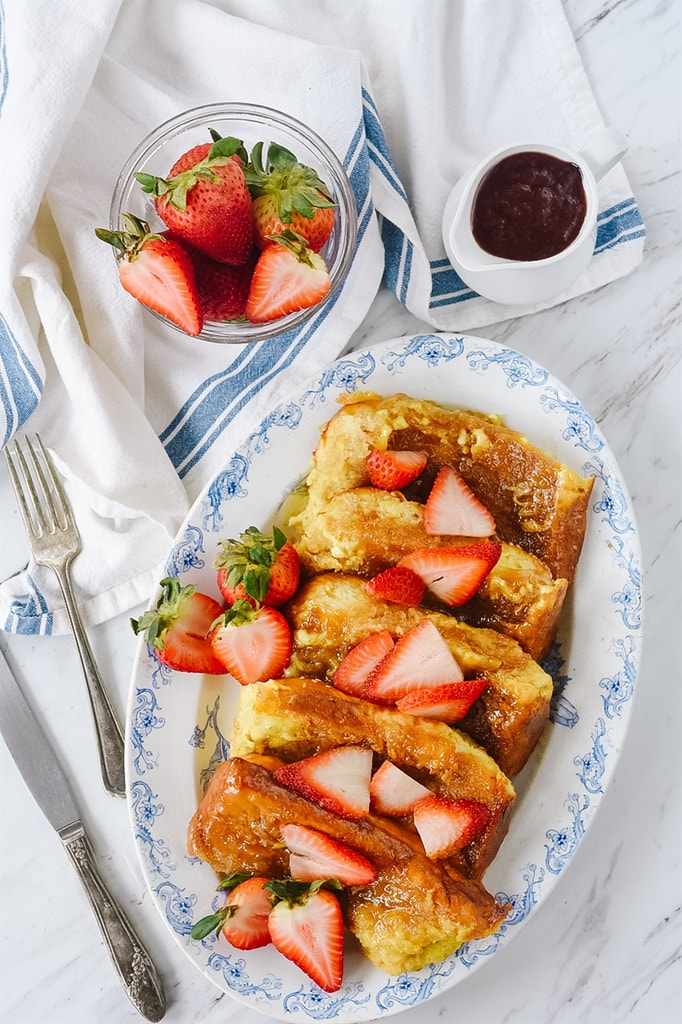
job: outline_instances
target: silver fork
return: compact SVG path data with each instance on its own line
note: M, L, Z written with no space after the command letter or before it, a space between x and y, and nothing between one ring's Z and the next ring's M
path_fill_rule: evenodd
M81 539L73 517L70 505L52 461L37 433L32 440L26 436L24 446L15 438L12 454L7 446L5 454L10 476L35 562L50 567L57 577L75 640L84 674L93 717L103 784L109 795L125 796L123 732L103 683L77 607L70 576L70 563L81 550Z

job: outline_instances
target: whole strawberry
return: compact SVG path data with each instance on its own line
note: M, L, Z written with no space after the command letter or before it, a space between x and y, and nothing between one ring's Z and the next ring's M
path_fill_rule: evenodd
M153 196L157 213L172 232L202 252L221 262L242 265L248 258L253 244L253 230L250 194L245 181L243 168L246 152L241 141L230 137L196 146L181 156L171 169L166 179L139 172L134 175L145 192Z
M259 604L277 606L292 598L298 586L300 570L298 553L280 529L275 524L271 536L266 535L253 526L241 533L239 539L222 540L213 564L217 569L217 584L226 602L232 606L238 599L246 599L253 605Z
M151 232L148 223L128 213L122 213L123 231L113 231L100 228L94 229L98 238L113 246L117 251L119 279L123 288L144 305L166 317L188 334L195 336L201 332L203 323L193 265L186 249L176 240L170 239L161 234Z
M233 265L218 261L195 249L188 247L189 254L194 268L200 309L205 321L245 321L245 307L255 262L255 251L244 264Z
M272 236L280 235L287 226L306 239L309 248L316 252L320 250L329 238L333 227L335 206L328 188L314 169L300 163L290 151L273 142L269 146L265 166L262 159L263 144L259 142L253 148L250 161L243 171L253 200L255 240L260 249L266 248L272 242Z

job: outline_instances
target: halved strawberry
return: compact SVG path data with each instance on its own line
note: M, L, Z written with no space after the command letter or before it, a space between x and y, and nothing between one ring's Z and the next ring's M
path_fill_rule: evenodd
M413 690L398 700L396 706L402 712L421 717L426 717L450 723L460 720L466 715L472 705L489 685L487 679L470 679L443 685L430 689Z
M412 570L403 566L393 566L385 570L369 580L365 585L366 591L373 596L383 600L408 606L418 606L422 599L425 585L422 579Z
M432 859L447 858L470 843L486 826L490 818L490 810L483 804L473 799L447 799L432 794L419 799L415 804L413 810L413 820L427 856Z
M386 760L374 774L370 783L371 808L375 813L391 816L404 816L411 813L417 800L430 794L430 790L424 786L390 761Z
M237 600L247 598L252 604L259 603L270 606L278 606L291 598L297 589L300 575L300 565L297 551L278 527L273 527L272 536L266 535L253 526L241 533L239 540L231 539L221 541L213 564L218 569L217 584L226 602L231 605Z
M341 986L343 971L344 928L340 904L335 894L321 887L319 882L303 883L292 880L285 881L273 880L266 885L275 900L269 919L269 928L272 942L281 953L304 971L319 987L328 992L337 991Z
M369 635L346 654L334 672L332 679L333 685L344 693L359 696L363 695L366 683L371 673L394 646L393 638L388 631L381 631Z
M477 591L500 557L501 545L496 541L481 541L459 546L417 549L406 556L397 564L411 569L420 576L426 585L441 601L451 606L459 606L471 599Z
M228 672L243 685L280 677L289 663L292 647L291 634L287 621L276 609L264 606L254 609L247 600L237 600L232 607L220 615L215 623L210 639L214 654Z
M372 863L359 852L330 836L317 830L298 824L288 824L281 827L281 835L290 852L289 865L291 877L301 881L308 882L317 880L336 879L344 885L367 885L376 880L377 872Z
M261 250L272 244L271 239L288 227L305 238L310 249L318 252L329 238L333 227L335 206L328 187L311 167L301 164L291 152L273 141L269 144L265 165L262 156L263 143L259 142L253 146L249 163L244 170L246 182L253 200L252 207L256 243Z
M376 488L383 490L397 490L406 486L413 481L421 474L427 463L427 453L408 450L374 449L367 458L367 469L370 481Z
M496 528L493 516L473 492L457 471L452 466L443 466L437 475L424 507L424 528L429 535L455 535L469 537L487 537L494 533Z
M421 687L433 687L463 679L462 670L433 622L425 618L402 636L369 677L363 694L367 699L383 702L396 701L412 690Z
M369 788L372 766L372 751L364 747L351 745L331 749L301 760L279 767L274 774L280 783L297 791L326 809L348 819L360 819L366 817L369 809Z
M231 890L223 907L195 923L191 930L191 937L200 941L212 932L221 933L231 945L243 950L258 948L271 943L268 922L272 904L269 892L264 887L269 881L267 877L251 876L245 873L236 873L226 877L218 888Z
M272 321L293 312L313 306L325 296L331 287L331 281L326 264L320 255L308 248L303 237L288 229L273 238L274 244L267 247L259 257L253 273L245 310L247 318L255 323Z
M153 610L147 610L138 620L130 619L135 634L144 634L147 641L152 646L159 661L170 668L179 671L212 674L225 674L225 666L214 654L209 636L213 622L223 611L222 607L212 598L197 591L194 585L181 586L177 577L168 577L161 581L161 593Z
M123 231L113 231L98 228L94 230L97 237L115 247L120 282L123 288L142 304L169 319L189 335L196 336L201 332L203 325L194 269L187 250L177 241L151 231L148 223L128 213L122 213Z

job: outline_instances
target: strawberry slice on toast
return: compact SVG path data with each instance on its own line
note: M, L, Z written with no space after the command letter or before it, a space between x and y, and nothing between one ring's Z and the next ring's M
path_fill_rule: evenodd
M301 881L310 882L317 880L336 879L344 885L367 885L376 880L377 872L372 863L357 851L329 835L304 825L294 824L282 825L281 835L289 851L289 866L291 877Z
M458 721L465 717L474 702L478 699L489 684L487 679L469 679L427 689L414 689L396 702L397 709L402 712L420 717L425 717L449 723Z
M490 818L490 811L486 806L473 799L448 799L431 794L416 801L413 810L414 825L421 839L427 858L438 859L448 857L469 844L486 826Z
M427 453L409 450L373 449L367 459L367 470L370 481L374 487L383 490L397 490L408 485L420 476L427 463Z
M332 679L333 685L342 692L356 696L363 696L367 680L373 671L394 646L393 638L388 631L384 630L369 635L347 653L341 661L334 672Z
M409 568L422 578L426 586L445 604L454 607L464 604L474 596L500 557L502 548L499 542L491 540L449 547L424 548L411 552L399 561L398 565Z
M495 519L486 507L476 496L458 472L452 466L443 466L437 475L424 507L424 527L427 534L434 535L454 535L466 537L488 537L496 532Z
M371 674L366 684L363 696L368 700L391 703L403 697L412 690L423 687L429 688L461 680L464 674L433 621L425 618L404 634Z
M425 586L424 581L413 570L403 566L392 566L368 580L365 586L368 593L379 599L408 606L418 606L421 602Z
M365 747L350 745L327 750L304 759L281 766L273 773L280 783L300 793L326 809L349 819L360 819L367 816L370 802L369 787L372 768L372 751Z
M392 817L396 816L401 817L412 813L416 801L422 797L430 795L430 790L409 775L392 762L387 759L374 774L370 783L370 789L371 809L376 813Z

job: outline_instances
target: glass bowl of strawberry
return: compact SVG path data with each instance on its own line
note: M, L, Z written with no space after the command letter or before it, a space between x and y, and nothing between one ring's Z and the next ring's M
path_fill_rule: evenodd
M350 182L338 157L324 140L294 117L268 107L225 102L190 109L161 124L139 143L122 168L112 198L108 229L96 228L96 236L113 247L121 285L156 317L182 333L217 343L252 343L276 337L314 321L344 281L355 251L358 213Z

